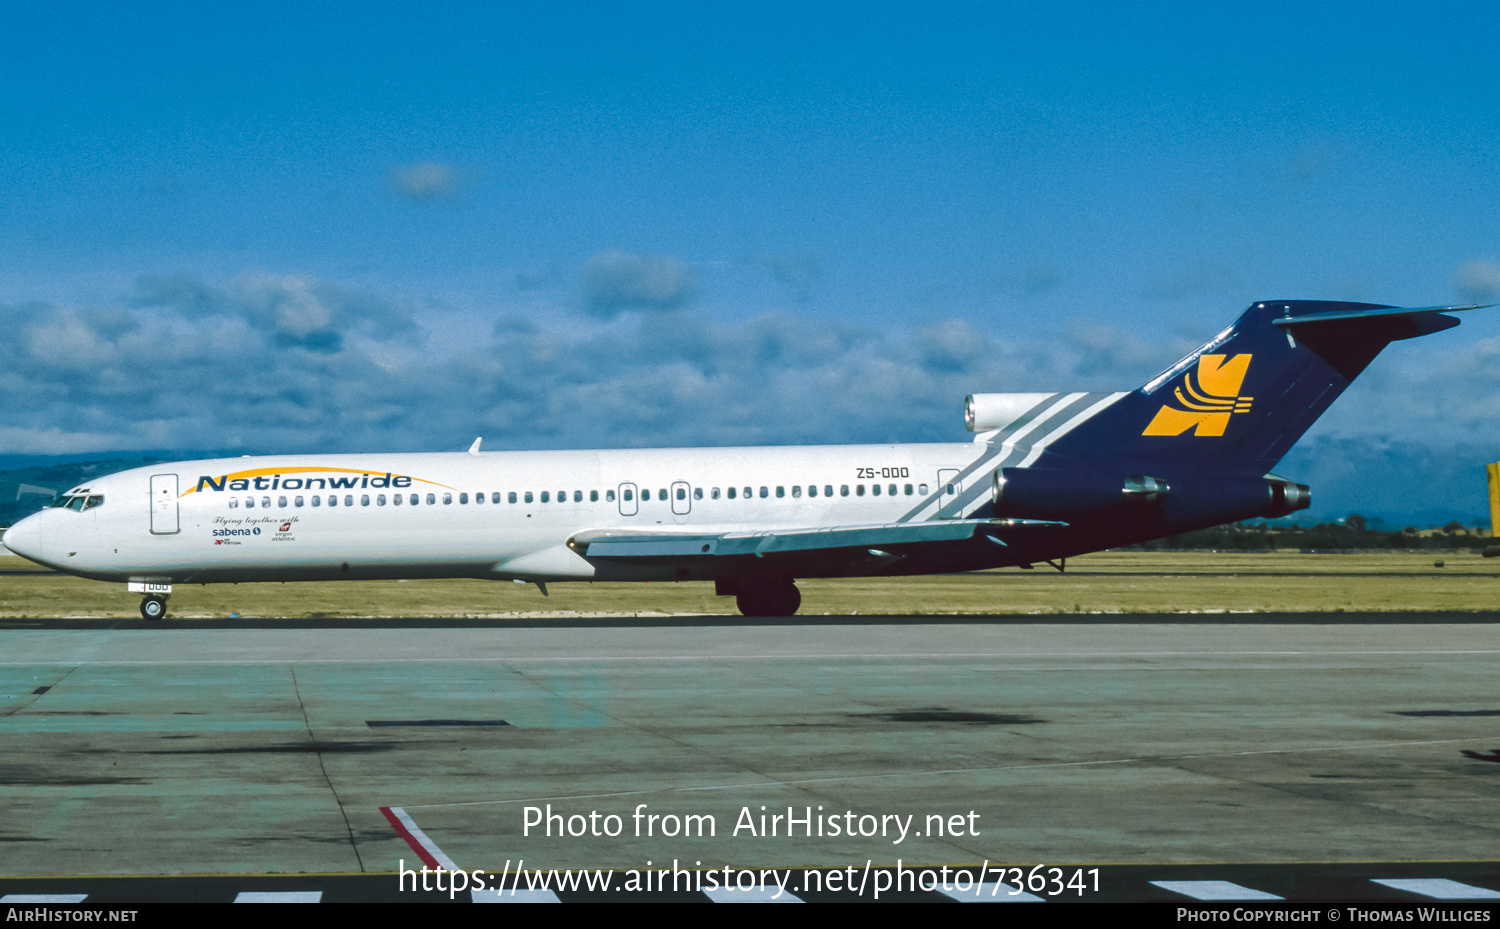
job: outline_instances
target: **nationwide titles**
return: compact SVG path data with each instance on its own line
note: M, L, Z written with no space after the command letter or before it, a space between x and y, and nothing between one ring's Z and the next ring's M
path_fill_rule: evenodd
M441 487L448 487L440 483L387 472L375 472L357 469L314 467L290 467L249 470L216 476L201 475L196 485L182 495L208 490L219 492L266 491L381 489L390 488L398 489L407 488L418 482Z

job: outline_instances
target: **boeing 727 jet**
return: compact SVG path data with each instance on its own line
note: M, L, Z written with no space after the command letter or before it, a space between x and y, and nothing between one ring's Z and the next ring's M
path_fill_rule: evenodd
M1270 472L1294 443L1388 343L1443 331L1460 322L1446 313L1479 307L1403 307L1316 301L1268 301L1253 304L1233 325L1144 385L1130 392L973 394L965 401L969 443L484 453L477 440L468 453L268 456L178 462L121 472L72 489L7 531L2 542L19 555L69 574L125 584L142 595L142 616L161 619L173 585L231 582L416 578L483 578L545 584L570 581L711 581L747 615L791 616L800 606L799 578L916 575L1033 565L1233 521L1280 517L1310 505L1309 487Z

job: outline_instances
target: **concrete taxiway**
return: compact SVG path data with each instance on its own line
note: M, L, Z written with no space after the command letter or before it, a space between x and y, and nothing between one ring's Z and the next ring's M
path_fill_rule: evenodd
M0 875L389 872L418 860L383 808L401 808L445 859L464 869L672 867L790 868L909 864L1494 860L1500 845L1500 696L1494 687L1500 616L1488 615L1322 616L986 617L758 621L730 618L510 623L414 620L229 623L6 621L0 637Z

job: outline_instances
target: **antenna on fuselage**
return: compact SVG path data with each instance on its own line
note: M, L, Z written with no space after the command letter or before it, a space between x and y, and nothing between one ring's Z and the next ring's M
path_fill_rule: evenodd
M468 450L468 453L472 455L478 455L480 452L480 448L482 441L482 436L476 438Z

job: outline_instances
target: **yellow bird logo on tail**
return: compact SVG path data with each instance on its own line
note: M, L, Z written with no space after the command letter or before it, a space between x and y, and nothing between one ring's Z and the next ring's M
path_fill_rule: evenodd
M1190 370L1174 393L1176 401L1182 408L1173 407L1170 401L1162 406L1142 434L1149 436L1179 436L1191 428L1195 436L1223 436L1232 414L1248 412L1253 398L1238 396L1252 357L1248 352L1231 356L1220 354L1204 354L1199 357L1196 372Z

